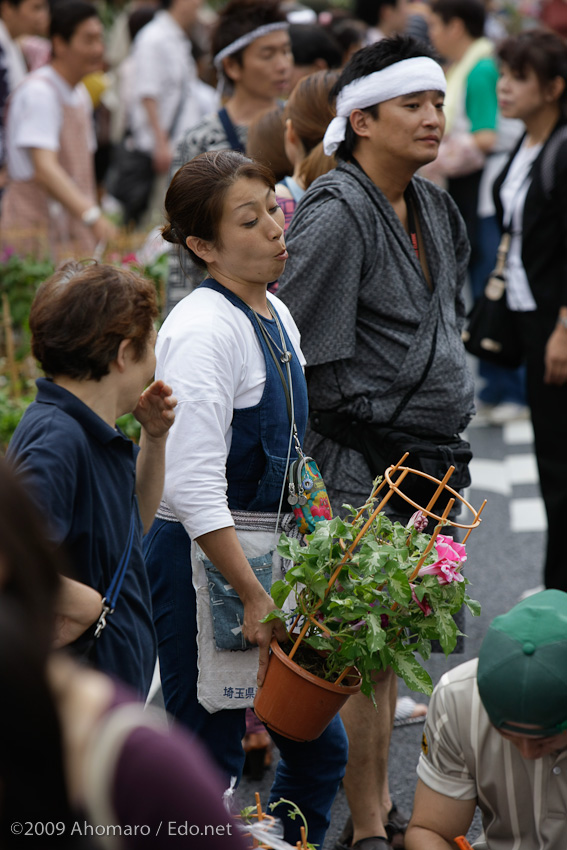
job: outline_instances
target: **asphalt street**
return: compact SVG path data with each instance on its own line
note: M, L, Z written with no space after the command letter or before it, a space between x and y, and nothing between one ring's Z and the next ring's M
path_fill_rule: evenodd
M529 422L521 422L503 427L469 427L468 436L473 448L472 485L466 497L477 508L485 497L488 501L481 526L472 533L467 544L468 559L466 573L471 583L468 593L482 604L482 614L478 619L466 614L464 653L446 658L442 655L433 655L426 665L435 684L445 671L477 655L479 647L488 625L495 616L506 611L516 603L521 593L541 582L545 532L533 455ZM394 728L391 747L389 780L392 797L401 810L411 811L416 779L415 769L419 755L423 724ZM265 805L268 798L274 770L273 764L262 781L243 780L237 791L237 798L242 806L254 803L254 791L259 791ZM349 813L342 787L333 806L332 819L323 850L332 850ZM468 836L473 838L480 830L478 816ZM400 682L400 694L409 693ZM416 699L427 702L420 694Z

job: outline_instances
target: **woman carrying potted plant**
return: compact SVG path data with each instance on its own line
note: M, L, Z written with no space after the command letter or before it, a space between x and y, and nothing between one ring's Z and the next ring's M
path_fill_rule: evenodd
M298 330L284 305L266 292L268 284L281 276L287 256L283 234L284 216L276 202L272 172L235 151L220 151L202 154L184 165L174 177L165 200L168 223L162 232L168 241L179 244L210 275L199 288L175 307L160 331L157 346L157 375L169 376L179 401L179 414L167 448L165 496L145 546L151 584L164 696L168 710L199 735L228 777L240 777L244 760L241 742L245 728L245 707L252 705L256 684L263 680L272 636L286 638L282 622L260 623L275 607L268 593L271 584L276 524L289 461L294 458L286 397L280 371L288 365L292 378L288 391L300 439L308 416ZM336 791L344 770L347 748L343 724L337 717L317 741L301 745L272 734L282 754L270 799L289 798L301 808L309 824L309 840L322 845ZM300 837L298 824L284 818L286 840L294 843Z

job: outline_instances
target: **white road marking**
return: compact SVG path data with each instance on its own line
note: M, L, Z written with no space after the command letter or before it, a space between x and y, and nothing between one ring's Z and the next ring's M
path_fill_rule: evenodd
M507 496L511 496L511 488L508 473L506 466L506 461L496 461L479 458L473 458L470 464L471 482L471 490L495 492Z
M511 485L534 484L538 485L538 471L535 456L531 454L516 454L506 455L505 464L506 474Z
M506 445L533 445L533 428L530 420L522 420L508 423L503 426L503 439Z
M502 460L491 460L475 457L471 462L470 467L472 483L471 490L483 493L495 493L508 497L512 497L514 486L539 484L536 460L532 452L520 454L509 454ZM544 505L540 496L529 498L509 498L510 526L513 532L546 532L547 523ZM503 427L503 437L506 446L533 446L533 431L530 421L520 421L511 423Z
M544 506L543 502L541 498L524 498L511 500L510 507L511 529L516 532L545 532L547 528L547 524Z

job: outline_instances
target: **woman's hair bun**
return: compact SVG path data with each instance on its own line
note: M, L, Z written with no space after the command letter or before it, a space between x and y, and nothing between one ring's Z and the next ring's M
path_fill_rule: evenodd
M169 221L162 229L161 233L164 240L170 243L175 244L182 244L179 232L175 226Z

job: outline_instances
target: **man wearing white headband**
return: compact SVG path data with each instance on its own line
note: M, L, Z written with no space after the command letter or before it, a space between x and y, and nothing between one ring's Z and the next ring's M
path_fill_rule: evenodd
M213 60L223 94L229 95L221 110L210 113L184 135L172 163L171 176L184 164L200 153L211 150L245 150L248 128L254 119L267 110L276 106L289 93L293 63L288 22L277 0L231 0L220 12L212 38ZM203 279L203 272L193 264L186 251L180 256L170 255L167 295L167 313Z
M337 117L330 123L324 141L325 153L336 151L338 168L315 181L298 205L286 236L289 257L279 290L300 329L306 359L311 416L305 449L318 460L336 513L343 504L363 505L371 492L373 479L412 445L411 466L419 466L420 457L414 447L416 435L439 459L439 471L448 469L444 457L461 457L451 484L458 490L468 483L468 445L458 437L473 413L473 385L460 336L466 309L462 297L469 252L465 226L454 203L446 192L415 174L419 168L435 159L444 130L444 74L427 47L408 37L387 38L356 53L345 68L334 89ZM397 684L393 671L381 675L375 691L378 711L365 696L352 696L341 713L349 736L349 760L344 785L352 816L336 847L375 850L403 847L404 819L389 799L387 765ZM405 525L415 509L396 496L387 504L390 518ZM399 439L391 450L384 439L384 431L395 431ZM430 497L418 496L424 507Z

